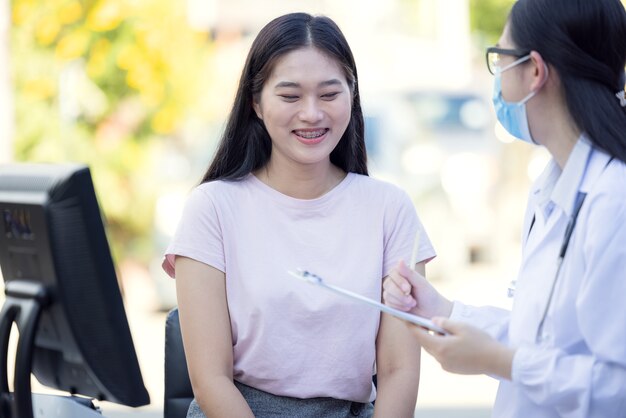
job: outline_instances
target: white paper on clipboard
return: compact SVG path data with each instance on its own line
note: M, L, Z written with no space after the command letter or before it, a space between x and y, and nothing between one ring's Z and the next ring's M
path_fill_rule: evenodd
M429 319L395 309L369 298L342 288L329 284L325 283L323 279L315 274L306 270L299 269L295 271L290 270L288 273L293 276L308 283L313 284L325 289L350 298L355 301L363 303L389 314L404 320L415 324L434 332L443 335L448 334L445 330L435 324Z

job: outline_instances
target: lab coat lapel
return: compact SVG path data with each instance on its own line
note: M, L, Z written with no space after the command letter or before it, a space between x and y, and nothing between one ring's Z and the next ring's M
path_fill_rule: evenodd
M545 242L560 242L565 230L566 218L562 212L559 216L551 216L543 230L535 230L537 238L530 237L524 252L523 260L515 293L513 314L511 320L511 340L520 343L535 343L539 324L549 300L550 290L554 283L557 264L558 246L545 247ZM532 228L541 226L536 225Z
M512 318L512 322L516 322L514 335L519 342L535 343L537 338L541 321L550 301L551 290L557 280L558 256L579 190L585 189L589 181L593 182L597 176L597 170L593 169L586 175L587 167L593 168L596 164L589 164L593 155L591 147L584 138L577 143L563 172L559 175L554 166L548 168L539 180L541 187L537 187L531 203L535 209L535 225L525 244L522 265L515 296L516 309L523 312L523 317ZM550 213L545 209L549 203L555 205ZM543 329L549 334L551 329ZM546 322L543 327L550 327ZM544 215L547 219L544 224Z
M524 245L522 263L516 288L513 312L521 313L512 317L511 339L518 342L535 343L539 326L550 300L551 290L556 280L558 254L565 232L586 167L590 154L591 148L584 140L577 143L564 170L560 170L552 160L535 184L528 206L534 209L535 222Z
M533 257L533 254L537 251L542 251L546 248L542 244L552 231L559 223L563 214L556 216L549 216L546 222L541 215L537 214L536 213L533 228L526 241L524 248L523 259L527 261ZM556 210L561 210L557 208Z

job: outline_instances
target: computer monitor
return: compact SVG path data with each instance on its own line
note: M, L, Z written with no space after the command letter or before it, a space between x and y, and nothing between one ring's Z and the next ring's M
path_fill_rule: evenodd
M3 363L0 367L0 389L5 416L18 416L16 411L27 407L16 404L30 397L30 370L43 385L76 395L82 395L134 407L148 404L150 400L143 382L126 315L117 278L89 168L79 164L21 164L0 165L0 262L6 295L0 327ZM13 321L17 324L20 334L16 357L14 394L7 394L6 355L8 336ZM19 416L29 416L30 409Z

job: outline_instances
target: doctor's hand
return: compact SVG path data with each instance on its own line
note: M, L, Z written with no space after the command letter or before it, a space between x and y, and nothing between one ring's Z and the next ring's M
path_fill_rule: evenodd
M444 297L426 280L424 276L413 270L408 268L404 261L400 261L392 270L386 279L383 284L383 301L387 305L400 310L405 311L427 318L438 316L448 317L452 310L453 303Z
M459 374L487 374L501 377L510 380L514 350L502 344L483 331L465 323L438 317L433 318L433 322L447 331L448 335L431 334L422 328L412 325L406 325L412 327L416 338L423 348L439 362L444 370Z

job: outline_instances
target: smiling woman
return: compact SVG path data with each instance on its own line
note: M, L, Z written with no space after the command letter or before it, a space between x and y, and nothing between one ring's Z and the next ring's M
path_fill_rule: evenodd
M332 78L318 81L320 88L331 87L336 84L343 86L346 99L350 103L348 124L340 135L341 140L330 154L330 161L344 171L367 175L365 145L363 135L364 124L357 81L357 70L351 50L340 30L333 21L325 17L313 17L307 14L297 13L278 18L271 22L262 30L254 41L243 70L233 108L228 119L227 126L216 155L202 181L221 179L238 180L263 167L268 163L272 149L272 139L266 124L259 116L264 92L273 89L273 94L287 102L297 101L299 97L294 90L313 84L310 74L321 78L321 73L312 74L313 68L320 69L319 62L312 66L297 63L292 54L305 55L304 50L315 49L318 56L310 55L309 60L318 58L324 63L325 71L334 71ZM322 92L329 101L337 90ZM298 80L275 78L284 76L298 77ZM268 82L269 77L274 77L274 82Z
M340 168L333 169L328 157L338 144L350 121L352 92L340 64L316 47L305 47L288 53L277 60L272 74L265 84L254 106L258 118L262 121L272 141L272 154L267 164L255 174L264 182L272 185L280 191L285 188L286 184L278 185L273 181L282 178L277 171L284 164L296 165L312 174L329 175L322 190L314 191L312 196L305 196L298 192L298 198L315 198L335 187L346 175Z
M367 176L363 121L354 59L344 36L331 19L298 13L279 17L263 28L253 43L244 68L235 101L220 146L200 185L192 191L163 265L176 281L181 327L195 399L187 416L325 417L372 416L374 398L378 415L412 418L419 383L420 347L410 346L408 328L398 320L306 286L288 275L288 271L300 267L318 272L334 284L376 300L381 300L382 280L398 260L411 258L414 236L421 235L416 261L418 270L424 273L424 263L435 255L407 194L394 186ZM378 389L372 383L372 371L377 370Z

